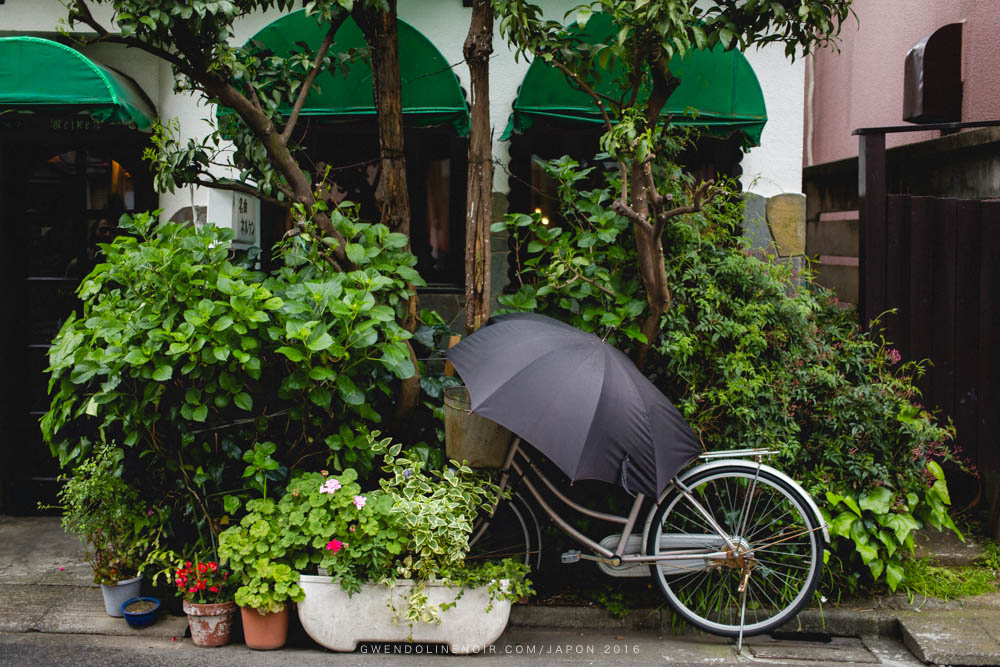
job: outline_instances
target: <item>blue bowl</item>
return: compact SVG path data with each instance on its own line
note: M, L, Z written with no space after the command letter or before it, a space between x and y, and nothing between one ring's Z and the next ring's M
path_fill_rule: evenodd
M125 601L121 607L125 619L130 627L137 628L142 628L151 625L156 619L160 610L161 604L157 598L147 597L136 597ZM129 612L126 607L131 604L139 601L151 602L155 604L154 609L139 613Z

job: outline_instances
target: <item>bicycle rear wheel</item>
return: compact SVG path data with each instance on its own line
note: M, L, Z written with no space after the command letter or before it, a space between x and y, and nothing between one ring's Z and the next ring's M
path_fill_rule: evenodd
M738 549L734 552L687 499L675 491L655 507L647 544L647 554L656 555L678 548L690 549L698 543L705 553L727 551L730 557L696 557L679 561L664 561L650 565L653 577L677 614L699 629L722 636L738 636L743 613L743 634L747 636L771 631L792 619L811 597L821 576L823 539L819 524L801 490L768 471L750 464L733 464L696 473L684 481L700 505L708 511ZM738 590L745 580L745 612L743 612L744 594Z
M468 558L474 561L512 559L527 565L536 572L541 563L541 532L534 512L526 499L518 493L514 493L509 499L501 501L492 518L484 516L478 520L473 528Z

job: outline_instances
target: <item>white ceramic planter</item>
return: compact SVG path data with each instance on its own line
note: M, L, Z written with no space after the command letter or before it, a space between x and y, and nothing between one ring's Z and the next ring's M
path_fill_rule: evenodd
M447 644L453 653L462 654L481 652L498 638L507 626L511 604L508 600L496 600L490 612L485 611L490 604L488 588L467 589L455 606L442 612L440 625L415 622L412 627L402 618L398 624L393 623L393 607L401 611L405 610L407 596L414 584L401 580L392 589L382 584L364 584L360 592L350 596L329 576L301 575L299 582L305 593L305 599L297 605L302 626L310 637L322 646L335 651L354 651L359 642L408 642ZM453 602L459 590L428 582L424 587L431 605Z

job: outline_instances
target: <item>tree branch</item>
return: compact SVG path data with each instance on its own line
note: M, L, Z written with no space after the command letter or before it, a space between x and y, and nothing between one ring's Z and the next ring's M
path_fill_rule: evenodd
M675 207L671 209L660 212L656 217L654 232L656 236L660 235L667 221L679 215L694 213L701 211L706 201L710 201L715 196L714 179L702 182L692 191L692 203L688 205Z
M630 207L626 202L619 199L612 202L612 210L616 213L647 229L651 233L654 229L649 221L648 216L639 213Z
M579 76L565 65L554 58L550 63L554 65L575 83L581 91L590 96L595 102L604 122L606 128L609 132L613 129L611 121L605 109L605 103L602 98L603 96L598 93L584 82Z
M211 180L195 179L191 180L190 183L201 187L206 187L221 190L239 192L253 196L263 201L276 205L283 206L287 206L289 202L283 202L275 198L264 195L260 190L251 186L241 183L233 181L226 181L220 180L209 174L208 175Z
M164 60L173 65L193 81L197 80L196 72L192 67L177 55L159 47L144 42L135 38L128 38L110 32L95 20L84 0L74 0L73 10L69 17L71 22L79 21L92 28L98 35L98 39L93 41L122 44L129 47L137 48Z
M320 72L321 65L334 40L335 34L347 17L347 13L342 13L330 26L314 59L312 68L300 88L299 93L281 136L282 141L287 145L296 124L302 108L316 78Z

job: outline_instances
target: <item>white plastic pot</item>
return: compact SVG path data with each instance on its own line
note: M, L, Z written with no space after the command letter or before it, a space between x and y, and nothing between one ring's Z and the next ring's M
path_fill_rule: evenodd
M130 599L139 597L141 593L141 582L142 578L141 575L134 578L118 582L116 585L110 585L101 584L102 593L106 610L109 616L122 618L124 616L121 607L124 602Z
M301 575L299 583L305 593L304 601L298 603L298 613L302 626L310 637L322 646L335 651L354 651L359 642L399 642L438 643L448 645L452 653L461 654L481 652L499 637L507 626L511 604L509 600L494 600L491 611L485 612L490 603L488 588L467 589L455 606L442 612L440 624L418 622L411 625L401 617L406 608L408 595L414 584L404 579L391 588L383 584L363 584L360 592L350 596L329 576ZM425 589L429 604L438 605L453 602L461 590L427 582ZM398 624L393 622L393 608L399 610L401 618Z

